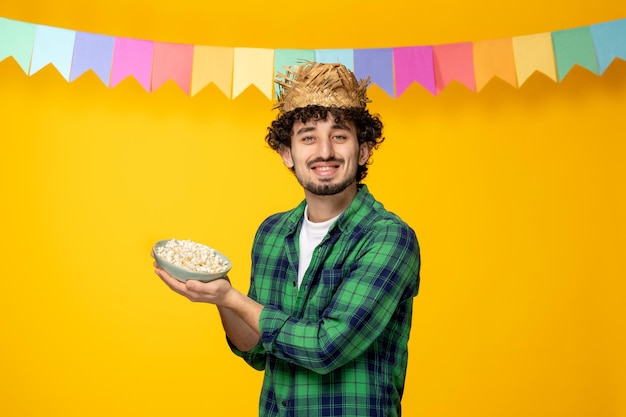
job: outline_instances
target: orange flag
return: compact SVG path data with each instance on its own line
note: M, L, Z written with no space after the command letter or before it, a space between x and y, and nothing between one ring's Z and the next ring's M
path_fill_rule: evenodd
M232 98L231 92L233 79L233 61L234 49L230 47L196 46L194 52L192 83L192 95L196 94L209 84L212 83L229 98Z
M513 87L517 87L517 79L512 40L510 38L485 41L477 41L473 43L474 63L474 67L477 91L480 91L493 77L497 77L508 83Z

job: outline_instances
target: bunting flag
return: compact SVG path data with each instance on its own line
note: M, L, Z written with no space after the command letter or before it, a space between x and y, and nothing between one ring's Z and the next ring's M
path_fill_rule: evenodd
M340 63L350 70L354 72L354 51L351 49L333 49L329 50L315 50L315 62Z
M552 36L556 65L557 69L558 81L561 81L570 70L577 64L597 74L598 69L591 32L589 27L582 27L573 29L553 32Z
M154 42L150 41L140 40L125 38L115 38L113 57L111 68L110 87L114 87L126 78L130 76L134 77L148 92L152 91L151 88L152 63L153 58Z
M535 72L540 72L547 76L554 81L557 79L555 62L553 50L552 38L550 33L537 34L522 36L512 38L513 49L516 66L516 73L519 87Z
M500 40L482 41L474 42L473 47L474 69L476 85L477 90L481 90L492 78L497 77L508 83L513 87L517 87L517 78L514 57L512 39L498 39Z
M614 59L619 58L626 61L626 20L622 20L593 25L590 28L591 32L599 68L598 69L599 73L603 74L606 69Z
M416 82L433 94L436 94L435 79L433 61L433 50L432 46L417 46L415 47L409 47L395 48L393 51L396 85L396 95L399 96L414 82Z
M34 74L48 64L53 64L65 79L69 81L71 64L73 54L76 32L69 30L39 25L36 28L30 66L29 75Z
M9 20L0 18L0 62L8 57L13 57L27 75L29 73L31 58L33 50L37 26L32 24Z
M108 36L78 32L75 39L72 63L69 81L73 81L88 70L92 70L102 81L107 86L109 85L115 38Z
M464 85L472 91L476 91L476 87L474 71L473 54L472 43L467 42L453 44L437 45L433 47L434 68L436 92L437 94L444 90L451 82L456 81Z
M226 97L234 99L253 85L269 99L276 93L272 80L278 72L286 73L284 68L310 61L343 63L360 79L368 78L392 98L401 96L413 83L437 96L454 81L478 93L495 77L518 89L537 71L560 83L576 65L601 76L616 58L626 61L626 18L577 28L491 40L468 41L439 45L423 45L365 49L279 49L222 47L161 42L90 33L13 20L0 17L0 62L11 57L28 76L33 75L50 64L68 81L72 82L88 71L95 73L106 87L113 88L129 77L134 79L148 92L154 92L170 81L188 95L194 96L210 84L215 85Z
M193 52L193 60L191 84L191 94L195 95L205 87L212 83L216 86L229 98L231 98L231 88L233 79L234 49L226 47L195 46Z
M369 76L372 82L382 88L386 93L392 97L394 96L393 66L392 57L393 49L358 49L354 51L354 70L355 76L359 79L365 79Z
M271 98L273 70L274 66L273 58L275 52L270 49L242 48L235 48L234 53L233 85L232 92L232 97L235 98L251 85L255 85L266 97Z
M189 96L191 89L191 76L193 57L193 46L191 45L156 42L153 49L152 78L151 91L156 90L166 82L172 80Z

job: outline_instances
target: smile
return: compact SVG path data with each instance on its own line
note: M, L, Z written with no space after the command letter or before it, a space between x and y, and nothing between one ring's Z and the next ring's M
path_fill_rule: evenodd
M335 165L319 165L315 166L315 165L311 167L312 170L318 178L330 178L334 176L337 172L340 166L339 164Z

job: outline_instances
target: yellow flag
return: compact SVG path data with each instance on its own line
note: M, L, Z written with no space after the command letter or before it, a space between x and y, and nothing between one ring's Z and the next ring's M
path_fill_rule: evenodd
M191 88L191 96L196 94L210 83L212 82L230 99L233 77L233 58L234 52L233 48L228 47L194 46Z
M512 39L517 73L518 82L520 86L536 71L541 72L553 80L557 80L552 38L550 33L537 34L515 37Z

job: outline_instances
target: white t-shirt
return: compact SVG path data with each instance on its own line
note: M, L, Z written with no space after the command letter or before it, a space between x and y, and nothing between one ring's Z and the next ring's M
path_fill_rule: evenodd
M326 221L318 223L315 223L308 220L308 205L305 209L305 213L299 239L299 247L300 251L299 255L298 288L299 288L303 280L304 275L311 261L314 250L324 238L332 224L336 221L339 215Z

